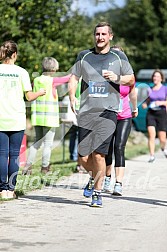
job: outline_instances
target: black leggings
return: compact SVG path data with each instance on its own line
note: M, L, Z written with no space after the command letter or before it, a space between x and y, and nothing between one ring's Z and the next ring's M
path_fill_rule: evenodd
M111 141L108 154L105 159L106 160L106 164L107 166L112 164L112 160L113 148L114 148L115 161L115 167L125 167L125 157L124 155L126 143L128 139L131 129L131 127L132 119L130 118L127 119L119 120L118 119L116 129L113 135L113 137ZM114 143L114 147L113 146L113 141Z

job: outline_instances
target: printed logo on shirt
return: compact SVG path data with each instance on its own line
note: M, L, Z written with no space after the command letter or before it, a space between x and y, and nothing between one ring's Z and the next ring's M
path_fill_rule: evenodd
M19 75L17 74L12 74L0 73L0 77L19 77Z

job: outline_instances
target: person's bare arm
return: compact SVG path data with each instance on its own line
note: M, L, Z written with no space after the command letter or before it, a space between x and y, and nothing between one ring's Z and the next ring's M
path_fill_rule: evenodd
M72 74L69 80L68 85L69 96L71 108L74 113L76 114L75 108L75 104L76 105L78 101L76 97L75 96L76 91L77 87L77 86L79 79L76 75Z
M148 97L142 104L142 108L145 109L147 108L150 102L150 98Z
M116 74L112 71L107 71L103 74L104 78L108 79L113 82L117 84L125 85L129 86L133 85L135 81L135 77L134 74L126 75L118 75Z
M158 106L167 106L167 100L165 101L159 101L159 100L154 103Z
M29 91L25 92L26 99L29 101L32 101L36 99L40 96L42 96L46 94L46 90L45 89L41 89L37 92Z
M120 80L117 82L122 84L120 85L126 85L130 86L134 84L135 80L135 78L134 74L132 74L130 75L120 76Z
M66 83L69 81L71 74L68 75L59 77L54 77L53 80L53 87L56 87Z
M131 91L129 94L129 98L132 105L132 117L134 118L138 116L138 112L137 101L137 93L135 87L135 86L136 85L132 86Z

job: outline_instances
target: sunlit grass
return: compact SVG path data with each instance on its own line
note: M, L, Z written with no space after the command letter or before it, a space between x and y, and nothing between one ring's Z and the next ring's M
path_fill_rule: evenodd
M136 145L130 146L127 144L125 152L125 155L126 159L130 159L140 155L143 155L148 153L148 146L145 144Z
M22 175L22 168L20 168L19 173L17 178L16 193L18 195L22 195L29 191L40 189L44 186L54 185L60 177L67 176L71 175L75 171L77 163L75 162L71 162L69 159L69 155L68 148L66 145L65 150L65 158L63 163L63 148L61 147L57 147L52 150L51 160L50 165L51 163L51 171L46 174L42 174L41 171L41 161L42 151L38 151L37 158L36 157L37 162L33 165L32 174L30 175Z

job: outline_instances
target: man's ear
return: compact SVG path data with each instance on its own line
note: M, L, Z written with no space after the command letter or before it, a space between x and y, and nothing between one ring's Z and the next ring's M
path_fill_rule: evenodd
M111 35L109 40L112 40L113 39L113 35Z

